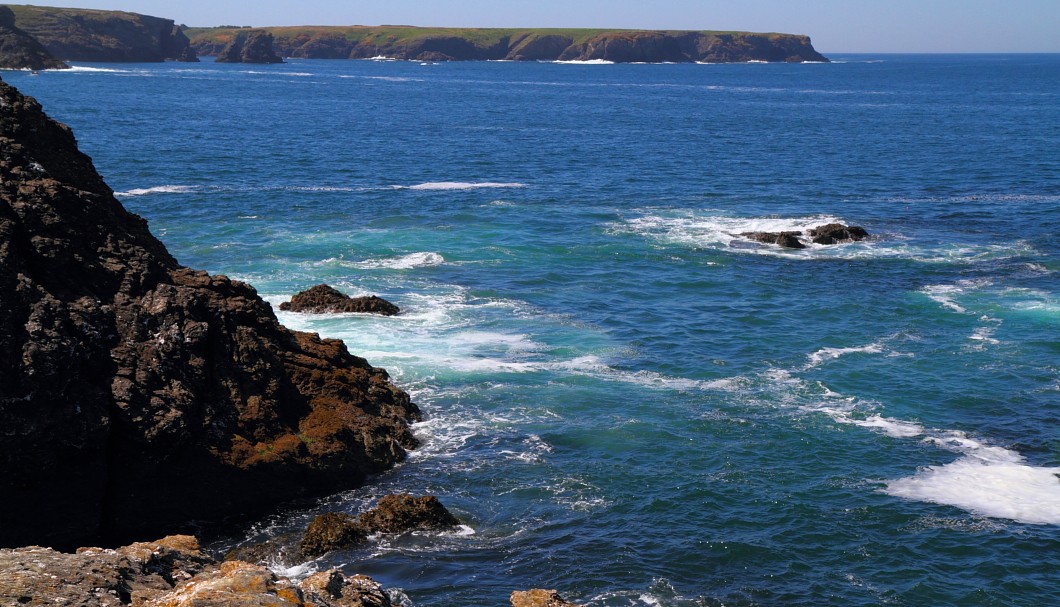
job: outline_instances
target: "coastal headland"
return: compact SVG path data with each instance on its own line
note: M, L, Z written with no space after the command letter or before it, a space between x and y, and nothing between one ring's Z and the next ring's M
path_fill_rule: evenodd
M814 49L808 36L778 33L581 29L428 28L405 26L350 26L346 27L278 27L260 28L271 34L276 52L284 57L314 59L362 59L380 57L403 60L443 61L492 60L527 61L609 61L617 63L640 62L686 62L722 63L755 61L778 62L825 62L829 60ZM246 28L189 28L184 31L198 55L216 56Z

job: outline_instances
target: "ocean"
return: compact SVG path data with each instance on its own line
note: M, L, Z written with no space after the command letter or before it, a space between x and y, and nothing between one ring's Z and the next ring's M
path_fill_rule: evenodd
M341 339L411 393L427 418L414 428L423 445L401 466L356 489L231 530L209 544L216 552L297 530L322 511L360 512L390 491L437 495L466 525L457 531L386 537L306 563L276 561L273 568L296 576L332 567L373 576L405 607L505 605L510 591L545 586L588 606L1060 606L1060 55L832 55L832 64L600 65L291 60L285 65L79 64L71 71L3 75L71 128L125 206L142 216L182 264L250 282L273 306L322 281L353 295L377 294L403 307L399 316L277 314L286 326ZM796 250L749 243L740 232L797 230L837 221L867 228L869 241Z

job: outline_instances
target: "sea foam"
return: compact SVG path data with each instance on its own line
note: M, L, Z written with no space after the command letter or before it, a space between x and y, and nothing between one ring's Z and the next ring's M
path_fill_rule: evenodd
M457 190L489 189L506 188L522 188L527 186L523 183L479 182L429 182L410 186L405 186L397 185L392 187L396 189L421 190L434 191Z
M197 186L185 185L165 185L146 188L137 188L120 192L115 192L115 197L131 197L155 194L177 194L194 192L198 189Z
M948 464L923 468L912 476L887 482L884 492L897 497L958 507L984 516L1009 519L1024 523L1060 525L1060 467L1040 467L1027 464L1024 457L1015 451L987 445L960 432L950 432L940 437L931 437L926 440L943 448L962 453L963 457Z

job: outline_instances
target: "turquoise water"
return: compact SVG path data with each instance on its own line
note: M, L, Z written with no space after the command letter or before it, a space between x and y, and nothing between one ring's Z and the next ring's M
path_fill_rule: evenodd
M278 66L81 64L75 71L3 75L68 124L126 206L140 214L182 263L248 281L274 305L305 287L325 281L351 294L380 294L406 310L400 317L278 315L287 326L341 338L411 392L428 417L415 429L424 446L369 487L330 497L317 507L281 513L216 546L262 539L295 528L323 510L360 511L385 492L433 493L468 523L460 532L389 538L311 563L276 563L293 575L333 566L376 577L407 605L503 605L514 588L549 587L592 607L639 605L1060 605L1060 244L1060 55L965 56L835 56L829 65L594 65L300 61ZM875 236L867 242L795 251L746 245L732 235L751 230L802 229L836 220L864 226Z

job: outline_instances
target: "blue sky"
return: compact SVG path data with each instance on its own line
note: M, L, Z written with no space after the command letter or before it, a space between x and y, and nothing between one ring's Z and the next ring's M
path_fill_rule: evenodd
M392 24L474 27L586 27L664 29L710 29L785 32L811 35L816 48L823 53L852 52L1060 52L1060 0L815 0L807 3L788 0L654 0L401 0L349 2L334 0L260 0L250 3L209 0L97 0L85 2L56 0L61 6L126 10L170 18L189 25L369 25Z

